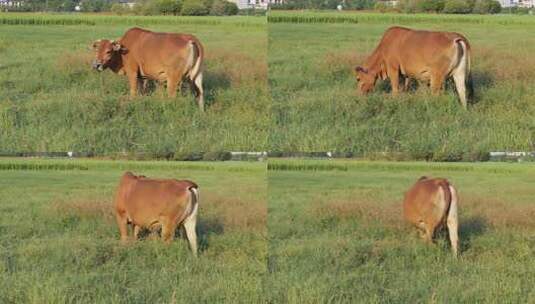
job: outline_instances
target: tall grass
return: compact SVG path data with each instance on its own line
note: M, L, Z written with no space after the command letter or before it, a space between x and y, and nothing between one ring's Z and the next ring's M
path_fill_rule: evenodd
M498 164L374 163L344 162L349 170L312 171L268 170L269 196L269 267L271 279L267 284L269 302L278 303L422 303L529 302L534 296L531 286L534 282L535 266L532 262L534 243L533 236L535 207L533 203L535 175L535 167L515 164ZM402 216L402 203L404 192L422 175L448 178L459 191L460 257L454 260L445 233L438 233L436 245L424 244L413 229L404 223ZM312 161L313 164L330 166L334 161ZM284 164L291 166L295 163L285 159ZM487 170L494 166L500 169L495 172ZM296 161L295 166L301 165L302 161Z
M161 18L171 22L167 25L155 25L148 28L157 31L194 33L205 46L204 86L207 109L205 113L199 112L189 86L185 84L176 99L165 98L164 89L156 87L149 94L132 99L128 97L128 86L126 77L107 71L100 73L91 70L91 61L94 55L88 48L94 40L104 38L114 39L121 36L129 27L114 17L90 16L95 20L116 20L119 24L113 26L102 24L92 26L82 25L69 27L13 25L1 34L0 53L2 57L0 79L0 152L33 152L72 151L100 155L108 155L116 153L158 155L199 151L266 151L270 108L270 100L267 89L266 32L263 26L241 27L225 21L218 25L188 24L174 24L173 18ZM245 22L255 17L242 17ZM144 20L133 17L129 20ZM205 20L220 20L214 17Z
M532 25L493 25L490 32L484 24L457 22L449 16L429 16L429 22L409 22L405 25L418 29L456 31L466 35L472 45L472 72L475 88L475 97L467 112L461 108L452 83L448 81L444 93L434 97L425 83L415 85L410 91L393 98L388 81L378 81L374 93L367 96L358 95L353 70L373 51L387 27L398 24L387 15L373 14L369 17L385 21L353 24L301 24L269 23L269 82L273 101L272 130L270 134L270 146L273 151L330 151L355 154L371 158L382 152L389 155L398 155L401 160L413 159L443 161L470 161L487 159L489 151L532 151L535 146L535 107L532 101L535 97L533 67L535 63L529 55L535 50L533 37L525 34ZM490 20L516 20L517 17L505 16L481 17ZM313 14L319 18L323 17L322 13ZM408 22L414 16L406 16Z
M187 242L178 230L174 241L169 245L162 244L157 233L144 232L142 240L121 246L113 210L113 196L122 170L106 162L62 160L64 164L88 164L89 170L35 170L0 170L0 291L0 303L61 303L65 302L88 303L162 303L259 303L263 301L262 284L266 269L267 244L266 219L266 195L265 172L259 163L212 163L213 170L199 170L203 165L193 166L151 162L137 172L151 177L164 178L192 179L200 185L201 197L197 227L200 249L199 258L193 258ZM122 162L125 167L136 167L140 162ZM42 163L59 164L60 160L38 160Z

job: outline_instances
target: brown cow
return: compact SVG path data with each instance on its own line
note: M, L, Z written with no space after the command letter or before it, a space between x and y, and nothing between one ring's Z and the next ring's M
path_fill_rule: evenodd
M193 253L197 257L196 222L199 200L199 193L198 186L193 182L186 180L164 179L152 179L141 176L136 176L130 172L126 172L122 176L116 193L115 202L116 219L118 224L122 242L128 241L128 223L134 224L134 238L136 239L141 228L151 229L160 226L162 227L162 239L168 243L172 242L177 225L183 225Z
M404 216L406 220L420 229L423 233L422 237L427 241L432 243L436 231L444 226L445 222L447 225L451 245L454 255L457 256L458 250L458 198L456 190L446 179L438 178L430 178L423 176L406 192L403 205L404 211Z
M153 32L139 28L131 28L117 42L104 39L95 41L92 46L96 53L96 57L93 63L93 68L99 71L109 68L115 73L126 74L129 80L131 96L136 96L138 91L138 82L142 79L145 88L147 79L157 80L162 83L167 81L167 92L170 97L175 97L177 88L180 88L182 80L186 78L190 81L197 96L200 109L204 110L204 96L202 84L202 66L204 55L203 47L200 42L195 36L186 34L164 33Z
M441 90L447 78L453 77L460 100L465 109L467 105L467 87L471 96L473 90L470 73L470 56L471 50L470 45L466 38L460 34L451 32L438 32L414 30L402 27L391 27L384 34L379 44L374 51L366 60L363 65L355 68L357 82L361 93L368 93L373 89L376 81L379 77L384 80L390 78L392 92L395 96L399 91L399 81L401 75L422 81L429 82L433 93L438 94ZM407 77L404 85L407 87L408 83Z

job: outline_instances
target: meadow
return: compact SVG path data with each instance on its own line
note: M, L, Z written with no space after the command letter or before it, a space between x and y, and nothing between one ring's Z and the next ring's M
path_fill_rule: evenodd
M177 152L212 151L259 151L266 150L270 111L270 100L267 88L267 43L266 20L260 17L129 17L89 15L0 14L0 23L3 29L0 34L0 152L21 152L79 151L99 156L117 152L142 152L157 157ZM128 98L128 86L126 78L108 71L99 73L90 69L94 54L90 47L93 41L103 38L116 39L132 26L139 26L156 31L192 33L200 39L205 49L205 63L204 84L207 108L205 113L200 113L188 85L184 85L178 98L171 100L161 95L162 90L155 89L151 94L132 99Z
M530 16L474 16L312 12L274 12L268 16L268 62L270 91L273 97L272 128L270 135L270 149L276 151L336 151L365 156L376 152L399 153L401 159L421 159L441 161L480 160L490 151L533 150L535 137L535 72L532 54L535 50L535 38L527 33L535 28L535 19ZM472 45L472 72L475 88L475 96L467 111L461 108L452 84L448 83L444 95L432 96L428 87L424 83L397 97L390 96L388 82L379 81L373 94L366 96L358 96L353 69L364 61L377 45L385 30L393 25L422 29L460 32L466 36Z
M535 166L524 164L490 163L435 163L413 162L322 161L270 160L268 168L268 218L269 246L268 269L271 279L268 284L269 301L273 303L531 303L535 301L535 275L534 200ZM404 223L402 217L402 203L404 192L422 175L448 178L459 191L460 256L457 260L453 257L445 233L438 236L436 245L432 246L422 242L415 231Z
M262 282L266 273L267 241L266 220L266 165L261 163L234 162L218 163L143 162L79 160L30 160L0 159L0 177L0 291L0 303L259 303L263 298ZM171 245L162 244L157 235L147 235L140 241L121 246L113 212L112 197L120 176L126 169L152 177L191 179L200 185L200 208L197 228L200 246L199 259L194 258L184 237L177 236Z

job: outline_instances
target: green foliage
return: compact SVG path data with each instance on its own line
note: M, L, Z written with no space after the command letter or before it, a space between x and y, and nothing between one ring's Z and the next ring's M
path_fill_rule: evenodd
M466 1L462 0L446 0L443 11L444 13L461 14L466 14L471 12L471 8L470 4Z
M264 297L262 281L266 275L267 237L265 226L266 202L265 165L257 163L205 163L63 160L7 160L1 159L0 169L7 163L39 163L43 166L82 166L89 170L52 169L48 170L0 170L0 199L1 211L0 255L2 262L0 269L0 303L26 303L34 301L45 303L139 303L143 302L204 303L232 302L247 303L261 303ZM125 170L155 178L190 179L199 184L201 193L197 229L200 250L198 259L193 258L187 242L179 229L170 245L166 245L160 240L158 232L143 231L141 240L121 246L113 209L113 198L120 177ZM23 219L29 217L39 219L28 225ZM147 284L148 280L159 284Z
M58 14L48 17L2 14L0 19L15 23L28 22L32 24L70 24L89 21L103 25L80 26L80 33L72 35L72 28L51 26L13 26L3 34L1 51L3 60L20 64L3 66L0 79L0 152L36 152L67 151L84 152L99 156L122 152L134 159L155 157L167 158L176 152L207 151L253 151L257 149L267 149L267 141L270 100L268 96L265 71L266 45L266 31L254 17L143 17L92 16L81 19ZM87 47L90 42L100 38L118 38L133 24L144 24L152 24L150 29L157 31L176 32L191 32L200 38L207 51L218 49L204 64L204 85L207 104L205 113L199 113L195 98L186 83L175 99L168 99L158 86L146 95L131 99L128 95L127 78L107 70L101 73L91 70L90 63L94 55ZM246 31L241 27L249 24ZM26 56L30 51L34 56Z
M386 12L388 8L386 4L382 2L376 2L374 6L374 10L378 11L382 13Z
M298 17L297 22L305 21L311 23L291 24L291 32L288 24L270 24L269 75L270 87L273 100L272 130L270 134L270 151L290 152L294 151L313 152L317 151L350 152L362 157L376 157L378 152L404 159L417 159L433 161L486 160L490 151L530 151L534 148L535 106L531 101L535 98L533 63L529 58L520 55L535 52L535 40L525 35L525 26L509 26L506 22L534 22L534 19L512 16L495 17L486 16L424 15L404 15L403 22L395 22L412 28L427 29L440 24L441 30L461 32L474 46L472 65L475 93L474 103L466 111L461 108L453 85L449 80L442 94L433 97L426 83L413 83L414 88L395 97L390 94L389 81L378 81L374 93L364 96L357 94L352 67L362 63L376 46L382 35L396 17L392 14L339 14L340 18L356 16L357 25L340 23L332 24L314 23L327 21L333 14L327 13L305 14L273 12L269 17L287 16ZM490 35L480 23L505 22ZM514 51L509 45L517 45ZM292 44L303 47L293 48ZM313 48L304 47L313 44Z
M497 14L501 12L501 6L499 2L495 0L480 0L476 1L473 9L473 13L482 14Z
M120 3L115 3L111 6L110 10L111 12L120 16L131 12L131 9L127 6L124 5Z
M85 0L81 2L81 11L86 12L99 12L110 11L111 9L111 2L103 0Z
M417 303L421 302L456 303L495 302L496 298L508 302L523 302L533 294L528 284L535 284L535 265L532 261L534 221L528 216L535 211L532 199L535 193L532 185L535 166L514 164L475 164L408 162L374 162L327 160L323 161L274 161L270 159L270 168L274 163L288 165L291 169L307 164L321 167L344 166L348 170L286 171L269 169L268 174L269 196L269 218L268 222L270 274L266 289L270 291L266 302L273 303ZM403 222L402 203L404 192L422 175L448 178L459 191L459 234L461 253L457 260L452 257L446 233L437 233L435 245L424 244L414 229Z
M224 16L237 15L239 10L237 5L235 3L223 0L217 0L212 3L212 5L210 11L210 15L220 16Z
M197 0L184 0L181 11L181 14L187 16L200 16L207 15L209 14L209 10L208 8L203 1Z
M160 14L167 15L177 15L180 13L181 9L181 4L182 6L181 0L156 0L155 4Z

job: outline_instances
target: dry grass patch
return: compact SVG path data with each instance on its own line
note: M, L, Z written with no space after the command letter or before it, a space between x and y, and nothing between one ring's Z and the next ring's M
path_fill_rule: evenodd
M353 75L354 67L363 63L367 56L366 54L361 53L357 53L352 50L345 50L337 52L327 52L324 56L317 59L316 63L321 71L324 71L332 76L336 76L341 74L345 75L349 74Z
M239 230L262 231L266 230L267 208L265 201L253 200L247 201L241 198L233 196L222 196L211 193L201 194L200 209L199 216L202 222L202 217L209 218L216 218L221 224L224 230Z
M464 196L460 198L459 208L461 213L460 222L463 223L463 214L482 217L486 224L495 228L524 228L535 229L535 205L528 205L516 204L508 202L495 198L476 196Z
M68 52L66 51L59 55L56 60L54 67L57 72L64 72L71 73L76 72L89 71L91 66L91 62L93 58L93 53L83 51L75 52Z
M326 202L324 201L313 203L309 212L313 216L319 218L337 218L343 221L355 219L361 222L370 223L380 223L390 228L403 228L402 209L400 203L380 203L369 200L363 200L337 199Z
M111 201L86 199L74 199L70 200L62 199L53 201L48 207L48 211L54 215L71 216L75 216L81 219L98 218L104 219L107 222L114 222L115 218L113 204Z
M267 61L261 57L257 58L231 50L226 50L222 49L215 53L208 53L206 59L208 62L213 61L217 67L213 67L214 71L213 72L217 74L222 74L227 77L232 87L239 87L245 85L253 85L258 86L259 83L267 83Z
M491 47L478 47L473 49L472 62L475 66L475 70L483 70L486 75L492 79L497 80L519 81L523 82L528 81L532 81L535 76L535 69L532 68L535 66L535 58L532 56L530 51L522 48L515 50L515 53L499 51Z

